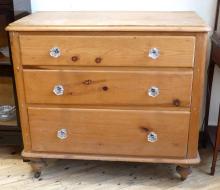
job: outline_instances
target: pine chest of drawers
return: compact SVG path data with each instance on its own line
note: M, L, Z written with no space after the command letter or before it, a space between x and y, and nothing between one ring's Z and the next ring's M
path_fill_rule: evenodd
M40 160L47 158L84 159L123 161L165 163L173 163L178 165L177 170L184 180L190 172L189 165L199 163L198 145L205 62L207 34L209 29L195 13L191 12L91 12L41 12L26 17L9 25L7 29L10 33L17 90L24 145L23 158L31 160L37 178L40 174L41 164Z

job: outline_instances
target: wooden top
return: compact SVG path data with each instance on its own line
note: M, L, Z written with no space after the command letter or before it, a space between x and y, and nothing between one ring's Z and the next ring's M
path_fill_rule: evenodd
M192 12L114 12L109 12L38 12L23 18L10 24L7 28L8 31L175 31L196 32L209 31L210 29L200 17L196 13Z

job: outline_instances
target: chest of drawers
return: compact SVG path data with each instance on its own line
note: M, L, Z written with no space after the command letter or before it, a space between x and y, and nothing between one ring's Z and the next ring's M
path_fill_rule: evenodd
M104 160L164 163L178 164L177 170L184 180L190 172L189 165L199 163L199 155L197 150L204 76L207 33L209 29L195 13L189 12L86 12L41 12L32 15L10 24L7 28L10 32L16 82L24 145L23 158L30 159L37 178L40 174L41 164L40 159L51 158Z

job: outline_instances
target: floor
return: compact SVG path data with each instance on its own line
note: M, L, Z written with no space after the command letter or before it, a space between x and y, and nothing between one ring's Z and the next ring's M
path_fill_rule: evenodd
M69 160L49 160L47 168L43 172L39 179L34 178L28 163L24 163L18 153L14 152L14 149L6 147L0 147L0 190L24 190L28 189L33 190L33 189L54 190L65 190L69 189L76 190L158 190L162 189L167 190L189 190L193 189L206 190L220 190L220 159L218 163L215 177L209 175L211 158L211 149L204 149L200 150L202 161L200 165L193 167L193 172L186 181L180 181L175 171L175 165L157 164L140 164L134 163L112 162L89 161Z

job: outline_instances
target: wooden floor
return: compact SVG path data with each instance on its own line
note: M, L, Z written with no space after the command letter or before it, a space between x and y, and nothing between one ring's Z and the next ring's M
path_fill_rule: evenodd
M174 165L158 164L140 164L134 163L112 162L89 161L69 160L51 160L48 162L48 166L43 172L42 176L38 179L33 178L33 175L30 167L28 163L24 163L19 155L14 153L12 148L0 147L0 190L24 190L28 189L33 190L33 189L54 190L65 190L69 189L76 190L158 190L162 189L177 190L177 189L184 190L189 190L193 189L200 190L220 190L220 159L217 165L216 175L213 177L207 174L210 170L211 152L210 150L200 150L202 160L201 164L193 168L193 172L186 181L183 182L179 180L178 175L176 174Z

